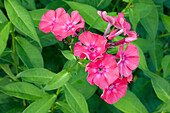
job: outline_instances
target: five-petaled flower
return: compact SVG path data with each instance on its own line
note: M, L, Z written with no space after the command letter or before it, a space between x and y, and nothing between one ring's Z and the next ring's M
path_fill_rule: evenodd
M119 13L117 17L108 16L106 11L98 11L97 13L101 16L104 21L108 22L108 25L105 31L103 36L96 34L92 33L89 31L85 31L85 22L81 15L80 15L78 11L72 11L71 16L62 8L58 8L56 11L52 10L47 11L42 17L39 26L40 30L46 33L52 32L56 37L60 41L71 35L74 37L76 36L81 41L74 44L74 55L79 57L79 59L84 59L86 56L91 62L87 64L85 71L88 72L87 81L92 85L96 84L100 89L104 89L104 91L100 98L104 99L107 103L111 104L116 102L126 94L127 86L127 82L131 82L133 77L132 70L136 69L139 63L139 53L138 48L134 45L129 43L137 39L138 35L135 31L130 31L131 27L129 23L125 19L123 13ZM112 49L116 46L120 46L118 52L116 55L107 53L107 49ZM106 42L112 39L122 34L122 32L124 36L127 35L124 39L114 42ZM107 35L112 25L116 28ZM70 44L72 47L74 38L70 40ZM80 37L78 34L82 28L83 33L80 34ZM124 52L123 49L126 44L128 44L125 50ZM69 43L65 39L64 41L65 43Z
M115 81L119 76L119 72L118 70L116 61L113 55L109 54L104 54L103 57L96 61L93 61L86 65L86 73L88 70L88 75L87 80L90 84L94 85L95 84L101 89L103 89L107 87Z

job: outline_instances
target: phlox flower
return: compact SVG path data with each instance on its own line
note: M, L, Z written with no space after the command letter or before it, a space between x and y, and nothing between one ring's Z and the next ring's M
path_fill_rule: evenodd
M108 104L112 104L117 102L118 100L124 96L125 96L127 89L127 79L125 78L121 78L123 79L118 79L111 84L106 88L104 90L103 95L102 93L101 98L105 100Z
M56 9L56 11L52 10L47 11L42 17L39 25L39 29L46 33L47 33L51 32L54 26L56 21L58 20L60 16L66 13L64 9L63 8L60 8Z
M102 55L106 50L106 45L107 39L104 37L100 35L92 33L88 31L84 32L79 36L79 38L80 42L77 42L75 45L74 50L74 54L75 56L79 56L81 58L79 59L84 59L86 57L90 60L94 60L100 57L102 57Z
M107 22L112 24L113 26L115 22L115 19L113 17L109 16L108 16L106 11L98 11L97 13L101 16L103 20Z
M60 16L59 20L56 22L52 31L52 32L56 37L59 41L61 41L68 36L76 34L75 33L75 31L81 28L84 28L85 21L83 20L78 11L73 11L71 14L71 18L68 13L66 13Z
M88 64L86 66L86 72L88 71L87 81L91 84L93 85L96 84L101 89L102 89L106 88L116 80L119 76L119 72L117 66L116 61L113 55L109 54L104 54L103 57L98 60L97 59L94 63L94 61L92 61Z
M136 69L139 63L139 53L138 48L134 45L132 44L128 44L124 52L123 53L123 49L124 45L120 45L119 48L118 52L116 56L117 59L120 59L118 63L119 73L120 71L121 77L123 74L126 78L127 77L131 76L132 72L132 70Z
M138 35L137 34L135 31L128 31L127 33L128 37L125 38L125 43L127 43L137 40Z
M114 26L118 29L120 29L120 32L123 33L123 31L125 36L127 32L131 29L131 25L127 22L126 21L124 17L124 13L118 13L118 17L114 17L116 21L115 22Z

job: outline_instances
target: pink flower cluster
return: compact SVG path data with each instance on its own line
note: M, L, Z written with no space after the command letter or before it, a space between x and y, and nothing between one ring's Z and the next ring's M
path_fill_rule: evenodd
M129 23L125 19L123 13L118 13L118 17L114 17L108 16L106 12L98 11L98 14L102 17L104 21L109 22L105 32L103 36L96 34L92 33L89 31L85 31L84 27L85 23L84 19L80 15L78 11L73 11L70 18L69 13L66 13L64 9L58 8L56 11L50 10L43 15L39 26L42 31L46 33L52 32L56 37L60 41L68 36L72 35L73 36L77 36L80 42L75 43L74 50L74 55L79 57L80 60L86 58L90 60L90 63L87 64L85 71L88 72L87 81L92 85L96 84L99 88L104 90L101 96L107 103L112 104L116 102L126 94L127 86L127 82L132 81L133 76L131 71L136 69L139 63L139 55L138 48L134 45L128 43L137 39L138 34L134 31L130 31L131 27ZM116 45L120 47L116 55L108 54L107 51L109 49L114 49ZM125 36L128 36L123 39L115 42L109 41L122 34ZM116 29L107 34L113 25ZM83 34L82 32L79 37L77 33L81 30L79 29L83 29ZM125 49L125 44L127 46Z

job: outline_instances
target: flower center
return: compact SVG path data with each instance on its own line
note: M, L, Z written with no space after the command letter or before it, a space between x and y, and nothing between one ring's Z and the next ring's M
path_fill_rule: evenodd
M103 72L103 68L99 68L98 71L98 72L102 73L100 72Z
M67 30L70 30L72 27L72 25L68 25Z
M115 85L112 85L108 88L112 89L114 86Z
M89 50L92 52L95 52L94 46L93 48L92 46Z

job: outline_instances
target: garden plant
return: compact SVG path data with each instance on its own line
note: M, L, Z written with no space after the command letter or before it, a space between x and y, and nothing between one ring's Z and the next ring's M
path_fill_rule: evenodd
M0 90L0 113L91 113L159 113L157 112L166 113L170 112L170 50L169 46L170 40L170 0L0 0Z

